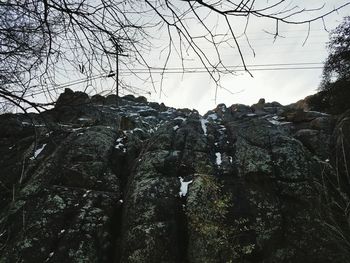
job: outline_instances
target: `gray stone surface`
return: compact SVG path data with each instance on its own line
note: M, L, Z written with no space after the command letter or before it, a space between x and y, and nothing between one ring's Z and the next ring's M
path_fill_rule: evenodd
M323 175L326 170L330 184L336 179L336 158L349 154L349 114L344 114L333 128L328 116L319 113L288 109L277 103L260 102L257 109L238 104L227 107L222 104L202 117L194 110L178 110L130 96L119 99L119 108L115 106L116 97L88 99L85 95L67 90L59 99L56 108L40 115L0 115L0 122L0 193L0 262L138 262L312 262L346 262L346 249L338 238L326 231L324 218L331 218L333 213L322 206L326 184ZM342 171L349 166L349 160L342 158ZM346 172L342 172L342 179L346 183ZM341 231L349 231L345 223Z

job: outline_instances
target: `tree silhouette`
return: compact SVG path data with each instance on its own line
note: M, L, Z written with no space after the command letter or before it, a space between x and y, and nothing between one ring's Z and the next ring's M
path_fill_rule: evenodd
M323 88L327 90L327 85L333 82L341 80L350 81L350 16L344 18L344 21L334 30L330 34L330 40L328 46L329 54L326 61L323 72Z
M314 110L325 111L334 114L341 114L350 108L349 102L350 100L350 25L350 17L345 17L342 23L334 30L330 32L329 41L327 46L329 51L329 54L324 65L321 84L319 88L320 92L309 98L309 104Z
M247 29L252 18L267 19L275 22L275 30L271 33L274 38L278 38L281 24L310 24L344 8L350 1L327 12L322 6L312 9L300 7L292 1L279 0L259 2L254 0L227 1L177 0L148 0L142 1L124 0L27 0L20 1L8 0L0 2L0 87L1 107L7 104L21 106L23 110L34 106L37 110L46 106L36 103L30 96L34 94L44 93L50 101L60 79L60 74L66 74L64 70L72 67L89 79L104 76L115 76L116 62L125 70L136 77L141 78L134 69L139 68L149 74L142 78L150 82L156 91L154 77L152 71L155 67L146 55L158 46L154 45L165 33L166 41L160 51L164 56L157 66L162 76L159 87L162 88L163 75L174 57L180 58L182 71L187 67L186 58L190 53L199 61L219 88L221 75L225 73L234 73L233 69L228 69L222 57L223 50L229 49L239 54L243 68L249 73L238 39L243 36L250 46ZM245 19L245 27L242 34L233 27L238 19ZM312 14L308 20L299 17L304 13ZM208 44L213 52L207 53L203 46ZM117 83L126 86L122 79L116 79ZM121 49L125 56L119 56Z

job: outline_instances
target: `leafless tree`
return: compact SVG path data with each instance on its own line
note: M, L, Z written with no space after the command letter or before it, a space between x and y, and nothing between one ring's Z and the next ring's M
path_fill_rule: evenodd
M110 76L117 76L116 68L150 82L156 92L161 90L163 78L174 58L180 58L181 64L180 69L184 71L188 66L186 58L192 56L198 60L219 88L221 74L233 74L235 69L228 68L223 58L223 50L229 49L238 53L243 67L249 74L239 40L241 36L250 44L247 32L251 18L267 19L276 23L272 33L274 39L278 37L280 24L304 24L309 25L318 20L324 21L325 17L349 5L350 1L329 11L322 5L312 9L307 9L290 0L257 1L253 0L206 0L148 0L142 1L124 0L4 0L0 3L0 97L5 101L23 108L34 107L38 110L48 105L37 104L30 96L42 93L48 97L48 101L54 101L51 97L56 89L63 86L58 85L62 78L61 74L67 74L67 68L75 69L85 76L83 81ZM155 48L163 55L159 66L153 64L148 55ZM237 31L234 26L238 19L245 19L245 26L243 30ZM157 88L153 76L160 73L162 77ZM202 46L208 44L213 52L207 53ZM116 81L127 88L121 77ZM300 16L306 13L310 14L309 20ZM160 40L165 34L166 44ZM141 76L140 73L147 73L147 77ZM159 42L162 47L158 47Z

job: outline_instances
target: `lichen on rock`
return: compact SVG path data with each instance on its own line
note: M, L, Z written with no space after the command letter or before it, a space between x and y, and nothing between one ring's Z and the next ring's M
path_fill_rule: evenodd
M7 114L0 116L0 189L0 262L143 262L248 262L346 262L346 242L329 227L337 219L337 232L348 234L349 228L342 214L349 199L348 185L349 149L349 112L337 117L315 112L308 112L275 102L269 103L262 100L251 107L239 104L228 107L222 103L202 117L196 110L185 109L179 110L132 96L118 98L114 95L106 97L96 96L90 98L84 93L67 90L60 97L55 108L37 115ZM37 149L43 150L33 158ZM337 201L338 207L329 201Z

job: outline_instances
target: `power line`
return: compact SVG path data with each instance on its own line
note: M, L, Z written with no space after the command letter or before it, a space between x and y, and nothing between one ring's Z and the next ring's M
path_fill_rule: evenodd
M262 67L281 66L291 66L310 65L322 65L325 63L321 62L301 62L297 63L281 63L261 64L247 64L246 67ZM231 66L222 67L218 67L218 69L233 68L231 69L241 68L245 68L241 65L229 65ZM184 68L180 67L168 67L170 68L166 68L165 71L170 70L181 70ZM185 70L202 69L206 69L203 67L185 67ZM151 67L150 70L163 70L163 68L159 67ZM144 70L148 72L149 69L134 69L133 72L136 71Z
M323 65L323 63L317 62L301 62L299 63L286 63L264 64L257 64L247 65L249 71L272 71L295 70L312 70L321 69L324 67L319 65ZM161 74L165 73L178 74L189 74L208 73L208 70L204 67L188 67L184 68L176 67L168 68L164 69L159 67L152 67L148 69L141 69L125 70L120 70L120 73L124 74L132 72L134 74L149 74L150 71L153 74ZM71 81L61 84L46 88L45 90L38 91L24 97L34 96L38 95L58 89L61 89L95 80L110 77L110 74L99 74L87 78L83 78ZM241 66L235 66L231 65L226 67L217 67L215 70L221 73L243 72L247 71Z
M248 68L248 71L271 71L290 70L308 70L321 69L324 67L320 67L314 66L316 67L294 67L266 68ZM209 73L207 72L209 71L204 68L203 69L191 70L187 70L187 69L180 71L181 70L175 71L164 71L165 72L164 73L169 74L169 73L173 74L177 74L200 73ZM217 70L221 73L243 72L247 71L244 69L227 69L221 68ZM133 73L137 74L141 74L148 73L147 71L133 71ZM157 71L152 71L152 73L157 74L162 74L163 72L163 71Z

